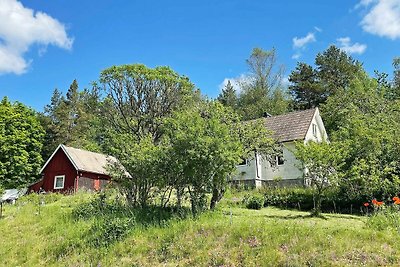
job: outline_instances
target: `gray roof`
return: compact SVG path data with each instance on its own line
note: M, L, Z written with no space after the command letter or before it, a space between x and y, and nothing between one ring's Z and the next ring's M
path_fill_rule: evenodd
M317 108L309 109L310 110L298 111L289 113L265 118L262 119L267 129L273 132L273 137L277 139L278 141L283 142L298 140L304 140L313 118Z
M106 155L89 151L66 146L62 145L65 149L67 155L75 166L78 171L83 171L96 173L101 174L108 174L106 167L108 163L114 163L118 162L116 158L111 156Z
M54 152L52 156L48 160L45 164L40 171L42 173L45 168L50 161L58 150L62 149L73 165L76 170L100 174L108 174L106 167L108 163L118 163L118 161L115 157L80 149L69 147L64 145L60 145Z

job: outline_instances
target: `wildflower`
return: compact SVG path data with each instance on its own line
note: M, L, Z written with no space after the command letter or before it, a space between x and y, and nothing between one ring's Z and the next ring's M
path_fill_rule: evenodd
M374 198L371 202L376 206L379 207L383 205L385 203L382 201L378 201L375 199Z
M397 205L398 204L400 204L400 198L396 196L391 199L395 202L393 203Z
M365 207L368 207L370 204L367 202L363 204Z

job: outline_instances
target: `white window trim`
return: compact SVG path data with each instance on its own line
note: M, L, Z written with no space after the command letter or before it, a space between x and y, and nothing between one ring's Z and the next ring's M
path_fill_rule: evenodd
M58 175L54 177L54 189L63 189L65 184L65 175ZM61 178L63 179L62 182L62 187L58 187L56 186L57 184L57 178Z

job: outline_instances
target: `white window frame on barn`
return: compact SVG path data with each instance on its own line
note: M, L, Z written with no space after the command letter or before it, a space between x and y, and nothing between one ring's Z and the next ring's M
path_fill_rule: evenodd
M54 189L63 189L65 184L65 175L58 175L54 177ZM62 178L62 186L57 186L57 180L60 178Z

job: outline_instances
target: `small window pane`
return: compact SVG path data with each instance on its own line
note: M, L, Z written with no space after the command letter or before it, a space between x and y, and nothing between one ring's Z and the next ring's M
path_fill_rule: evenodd
M64 188L64 180L65 176L56 176L55 178L54 189L60 189Z
M277 164L279 165L283 165L284 164L284 160L283 156L278 156L277 159Z

